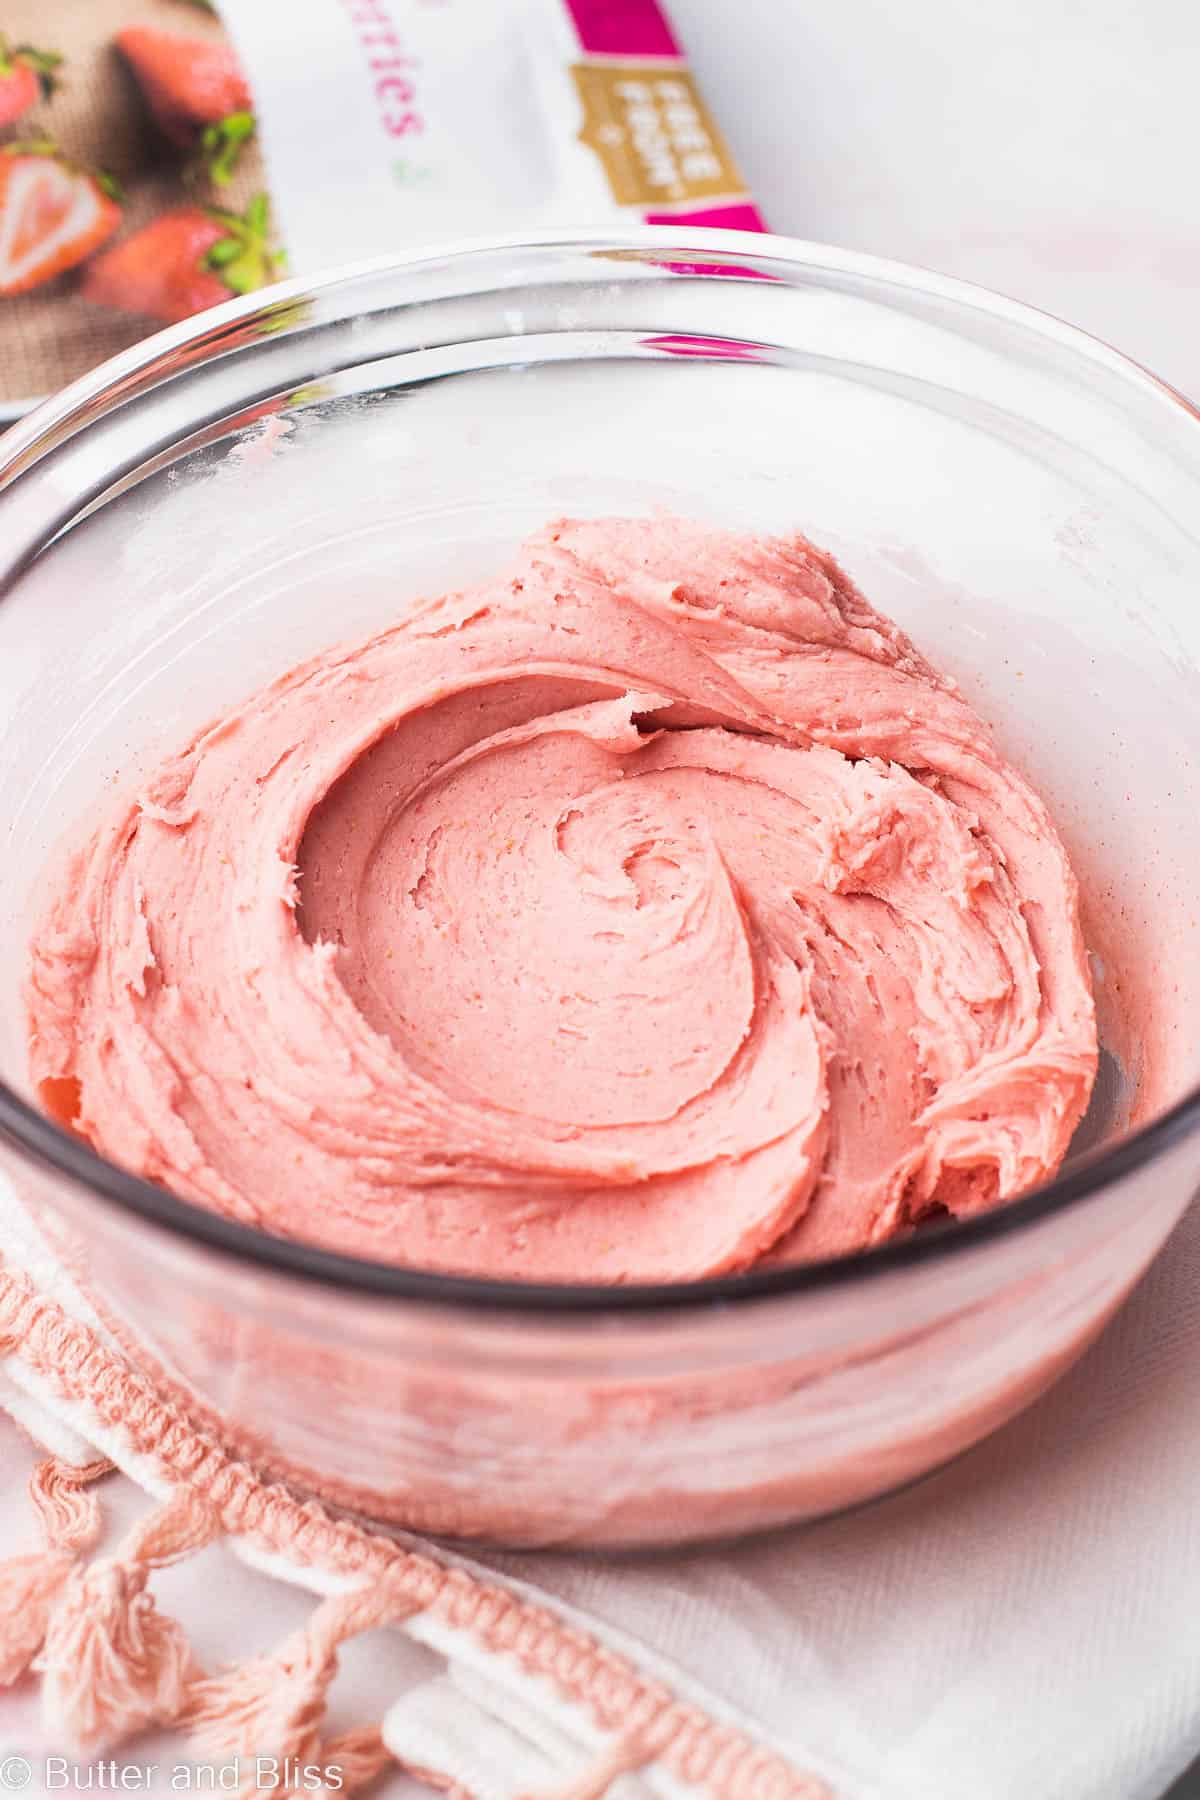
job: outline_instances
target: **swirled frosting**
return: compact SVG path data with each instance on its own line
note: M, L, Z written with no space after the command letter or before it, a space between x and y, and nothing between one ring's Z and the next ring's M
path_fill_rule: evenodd
M1055 1170L1086 1104L1096 1064L1095 1021L1071 868L1046 810L960 695L822 552L800 537L762 541L660 518L559 522L526 545L514 569L488 586L410 607L394 628L327 652L280 677L167 761L62 870L34 943L29 987L32 1073L48 1103L111 1159L226 1215L363 1256L441 1270L558 1280L675 1280L852 1250L906 1229L933 1210L966 1215L1028 1188Z

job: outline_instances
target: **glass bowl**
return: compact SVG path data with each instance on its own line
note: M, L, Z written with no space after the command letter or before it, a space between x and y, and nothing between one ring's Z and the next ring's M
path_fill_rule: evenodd
M50 400L0 440L0 818L6 879L0 897L0 1154L18 1194L120 1342L264 1470L378 1520L508 1545L650 1545L745 1532L863 1502L951 1457L1027 1403L1080 1353L1140 1275L1187 1204L1200 1167L1195 827L1200 811L1200 421L1181 400L1122 357L1060 323L961 284L857 255L766 237L662 230L466 245L276 288L161 333ZM1097 1096L1066 1168L1045 1187L968 1224L929 1229L857 1257L676 1287L547 1286L460 1279L357 1261L217 1218L107 1163L43 1116L29 1093L21 991L30 927L48 858L103 800L227 706L317 648L392 621L407 600L496 571L526 532L559 514L644 513L660 505L721 524L802 530L835 552L871 598L953 674L1054 810L1082 883L1105 1050Z

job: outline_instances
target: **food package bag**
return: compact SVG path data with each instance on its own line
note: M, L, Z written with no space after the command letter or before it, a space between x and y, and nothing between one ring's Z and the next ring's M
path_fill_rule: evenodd
M720 130L704 102L668 18L655 0L224 0L220 13L198 0L7 0L0 28L0 412L8 416L154 329L288 274L303 276L339 263L471 237L637 222L764 229Z

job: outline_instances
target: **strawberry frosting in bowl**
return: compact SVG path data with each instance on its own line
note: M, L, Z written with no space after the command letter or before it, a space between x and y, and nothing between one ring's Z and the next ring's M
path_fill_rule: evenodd
M542 1281L676 1282L856 1251L940 1214L970 1215L1030 1188L1057 1169L1086 1106L1098 1060L1095 1017L1072 870L1046 810L963 698L827 556L801 536L758 539L663 516L558 522L527 542L513 567L478 587L406 607L394 626L309 659L221 718L120 803L63 871L35 939L28 991L33 1075L48 1106L113 1161L237 1220L358 1255L418 1268Z
M1067 327L941 278L810 245L681 230L460 247L295 284L170 329L30 415L0 450L0 805L6 856L0 899L0 1166L34 1232L149 1382L206 1421L216 1440L293 1491L405 1527L509 1545L664 1546L814 1517L914 1479L1010 1418L1080 1353L1156 1254L1195 1190L1200 1141L1195 911L1200 425L1151 378Z

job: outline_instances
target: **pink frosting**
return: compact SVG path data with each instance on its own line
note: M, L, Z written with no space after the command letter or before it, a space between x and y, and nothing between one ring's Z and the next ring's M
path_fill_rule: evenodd
M31 1068L48 1104L111 1158L205 1205L272 1230L392 1262L493 1275L599 1281L678 1279L855 1249L905 1229L932 1210L969 1214L1052 1173L1088 1100L1097 1040L1073 875L1047 812L964 701L824 554L803 539L759 541L660 518L558 523L530 542L502 580L411 608L394 628L326 653L283 676L166 762L61 872L32 949Z

